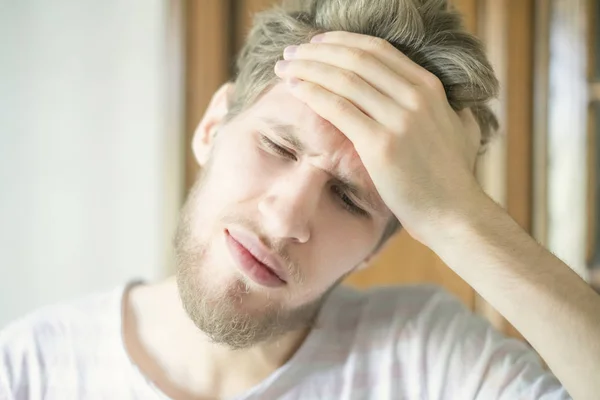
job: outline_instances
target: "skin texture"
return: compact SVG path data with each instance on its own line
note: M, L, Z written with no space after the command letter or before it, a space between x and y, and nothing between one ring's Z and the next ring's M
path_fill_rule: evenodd
M288 48L275 70L281 81L257 103L228 124L221 124L227 110L227 85L215 95L192 143L198 161L207 171L186 204L178 237L180 272L179 285L173 280L132 290L126 303L124 335L129 354L143 372L167 394L177 398L230 397L252 387L285 362L301 344L308 330L290 323L281 335L234 350L200 329L203 308L196 303L200 295L217 308L221 298L229 300L228 315L260 320L274 311L289 314L319 300L341 278L368 260L389 218L395 216L412 236L429 247L513 324L536 349L575 399L586 399L599 393L600 337L600 298L571 269L540 246L479 188L472 172L480 141L480 132L469 109L457 113L450 108L439 80L381 39L344 32L328 32L299 47ZM271 290L252 283L236 267L223 244L223 231L231 226L253 233L285 261L291 278L287 286ZM260 133L270 129L258 122L266 116L297 128L306 149L287 158L261 147ZM330 170L341 170L371 193L369 217L351 213L343 206ZM178 339L165 344L165 337ZM234 365L237 373L228 373Z

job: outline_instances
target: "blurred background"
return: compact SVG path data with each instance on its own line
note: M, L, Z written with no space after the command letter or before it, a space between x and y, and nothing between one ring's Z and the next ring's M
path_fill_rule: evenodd
M171 242L179 208L198 171L188 146L195 128L215 90L232 76L234 57L242 45L255 12L275 4L276 0L59 0L0 0L0 326L37 307L114 287L134 278L156 280L173 273ZM483 39L502 85L501 97L493 105L501 120L502 130L478 164L477 176L485 190L515 218L517 222L594 286L600 288L600 244L599 223L600 143L597 139L600 93L600 34L597 29L600 7L595 0L451 0L451 4L463 13L466 28ZM373 266L350 277L347 284L362 287L380 284L436 282L454 293L470 308L485 316L499 329L515 337L520 335L467 285L428 250L402 232L393 238Z

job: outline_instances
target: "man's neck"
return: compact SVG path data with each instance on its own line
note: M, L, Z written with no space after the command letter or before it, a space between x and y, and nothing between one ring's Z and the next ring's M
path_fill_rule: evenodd
M175 279L170 278L159 284L132 287L124 297L123 306L123 336L126 349L131 359L144 374L160 389L167 395L174 399L195 398L215 398L232 397L248 390L266 378L289 359L301 345L309 331L292 332L270 342L266 342L247 349L233 350L225 346L211 342L205 334L196 327L185 312L181 304Z

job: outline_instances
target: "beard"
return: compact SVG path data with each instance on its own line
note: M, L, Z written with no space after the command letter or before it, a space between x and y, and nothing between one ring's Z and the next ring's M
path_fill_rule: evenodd
M197 179L181 213L174 242L177 268L176 277L179 294L184 310L196 326L205 333L212 342L225 345L232 349L244 349L265 341L274 339L286 333L314 327L317 314L328 296L344 277L340 278L323 293L314 300L294 308L289 308L271 298L268 293L253 293L249 284L241 276L233 275L227 277L225 284L221 281L219 271L214 271L215 265L211 265L210 248L210 237L202 237L194 234L194 211L198 206L201 195L206 188L204 184L210 167ZM258 228L248 220L230 215L224 215L220 222L233 221L247 227ZM272 246L283 260L289 260L282 247ZM291 275L302 279L296 267ZM258 233L259 229L252 229Z

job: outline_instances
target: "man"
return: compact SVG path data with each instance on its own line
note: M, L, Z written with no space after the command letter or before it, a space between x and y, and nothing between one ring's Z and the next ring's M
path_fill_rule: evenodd
M598 398L600 394L600 299L573 271L540 246L479 188L472 173L476 156L495 128L495 120L484 103L496 94L497 82L478 42L460 29L458 17L440 0L313 0L301 11L273 10L259 16L238 62L236 82L222 87L215 95L194 137L193 150L202 170L183 209L176 238L177 276L157 284L134 284L69 305L46 308L10 325L1 336L0 398L275 399L529 399ZM430 248L498 310L529 340L557 377L542 368L533 352L520 342L503 338L439 288L425 286L377 289L362 293L338 285L347 274L364 266L380 246L400 226Z

